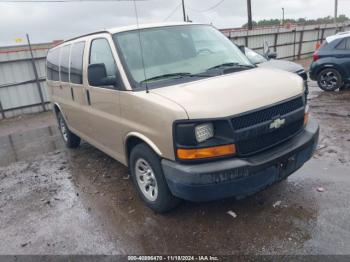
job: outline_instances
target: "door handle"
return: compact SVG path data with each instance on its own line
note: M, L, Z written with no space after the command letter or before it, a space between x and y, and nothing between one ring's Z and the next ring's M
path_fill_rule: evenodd
M72 87L71 88L71 95L73 102L75 100L74 95L74 91Z
M86 93L88 105L91 105L90 94L89 90L86 90Z

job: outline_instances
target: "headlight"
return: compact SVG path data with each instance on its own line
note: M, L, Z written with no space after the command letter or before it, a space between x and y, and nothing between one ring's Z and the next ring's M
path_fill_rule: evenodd
M192 121L190 120L182 120L174 122L174 144L175 154L179 160L190 161L198 159L204 159L224 157L232 156L236 154L236 150L233 137L233 131L229 119L220 119L209 122L199 122L199 120Z
M211 138L214 136L214 127L212 123L204 123L206 124L201 124L196 126L195 129L195 136L198 143L202 142Z

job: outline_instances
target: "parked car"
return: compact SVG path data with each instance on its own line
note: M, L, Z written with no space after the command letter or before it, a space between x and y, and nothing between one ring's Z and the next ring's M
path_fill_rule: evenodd
M314 53L313 58L313 62L310 67L310 79L317 81L318 85L322 90L327 91L334 91L345 86L350 83L350 31L346 32L339 33L335 35L327 37L326 39L319 49Z
M247 47L244 47L244 53L253 64L259 67L268 68L274 68L284 70L299 75L304 81L306 88L306 90L308 85L307 82L308 78L307 74L305 70L301 65L291 61L285 60L280 60L282 59L277 60L277 55L275 52L271 51L267 44L265 42L264 50L265 48L264 55L260 54L257 52Z
M155 212L164 212L176 206L180 199L195 201L206 201L230 197L245 197L286 178L302 166L312 155L317 144L319 129L317 122L308 115L302 79L294 74L263 68L256 68L238 48L216 29L209 25L180 23L176 24L159 24L116 28L79 37L65 42L50 50L47 57L47 80L50 96L63 140L70 149L78 147L82 138L107 154L129 167L130 173L141 199Z

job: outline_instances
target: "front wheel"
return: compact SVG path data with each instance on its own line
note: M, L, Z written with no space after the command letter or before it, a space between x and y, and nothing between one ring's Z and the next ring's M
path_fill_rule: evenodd
M130 161L129 166L133 181L137 190L139 195L149 208L158 213L163 213L175 207L180 203L179 199L172 195L165 180L161 166L160 159L146 144L142 143L135 146L132 150L130 156Z
M329 68L321 71L318 76L318 84L321 89L325 91L334 91L340 88L342 85L343 84L342 77L339 72L335 69L331 68Z

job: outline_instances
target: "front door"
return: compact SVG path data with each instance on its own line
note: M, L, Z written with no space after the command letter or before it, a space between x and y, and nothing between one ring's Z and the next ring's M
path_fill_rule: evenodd
M86 97L90 108L89 112L90 120L89 138L92 140L91 143L95 144L97 147L119 160L123 159L122 151L123 145L120 130L120 91L121 84L116 83L115 85L105 86L93 86L88 83L86 90ZM104 36L100 36L91 40L90 42L89 65L96 64L104 64L106 71L108 77L118 79L117 75L118 72L114 56L112 50L113 43L109 35Z

